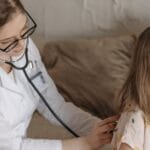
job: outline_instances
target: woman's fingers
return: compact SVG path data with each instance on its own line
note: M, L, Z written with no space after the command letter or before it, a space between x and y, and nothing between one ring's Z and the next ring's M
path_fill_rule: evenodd
M103 145L111 143L112 138L104 140L101 140L101 142Z
M116 127L116 123L115 123L119 118L119 116L114 116L109 118L108 118L100 121L100 122L96 124L95 128L92 130L91 134L88 135L87 138L92 148L93 147L100 148L104 145L111 142L113 135L111 131L114 131Z
M101 141L102 140L112 139L113 135L114 134L109 133L107 134L103 134L99 137Z
M116 128L116 125L111 123L110 123L103 125L104 126L96 127L100 129L97 129L97 133L100 134L104 133L108 133L112 131Z
M110 123L115 123L113 122L119 121L117 120L121 117L119 116L113 116L111 117L110 117L100 121L98 124L99 126L103 126Z

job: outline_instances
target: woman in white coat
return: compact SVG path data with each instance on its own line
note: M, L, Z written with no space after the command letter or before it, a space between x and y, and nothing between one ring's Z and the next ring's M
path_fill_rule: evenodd
M102 121L95 117L83 111L75 106L71 103L66 103L63 98L58 92L52 80L47 73L45 68L42 62L38 51L32 40L29 37L34 31L36 27L35 23L31 16L27 13L22 5L19 0L0 0L0 150L71 150L96 150L100 148L111 141L112 137L111 131L115 128L114 122L119 118L117 117L113 117L106 119ZM26 62L24 53L28 48L28 52L29 62L27 66L26 71L29 76L33 82L38 88L41 93L42 93L49 104L61 119L75 132L82 137L68 140L61 140L39 139L30 139L26 137L26 132L34 111L37 110L47 119L53 124L60 125L60 124L53 116L41 100L38 95L28 82L22 70L15 69L12 65L21 66Z

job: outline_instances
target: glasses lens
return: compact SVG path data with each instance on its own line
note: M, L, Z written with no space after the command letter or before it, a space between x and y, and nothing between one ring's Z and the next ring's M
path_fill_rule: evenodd
M30 28L26 33L25 32L22 36L21 35L22 39L26 39L31 36L34 32L35 31L35 27Z
M6 50L5 52L8 52L12 50L18 45L19 41L20 40L17 40L10 45L9 46Z

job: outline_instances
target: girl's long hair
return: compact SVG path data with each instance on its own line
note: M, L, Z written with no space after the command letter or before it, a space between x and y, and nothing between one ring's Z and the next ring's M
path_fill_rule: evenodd
M120 92L118 96L118 100L121 102L120 109L122 111L125 109L128 104L130 104L137 105L150 119L150 27L147 28L147 29L142 32L138 39L136 44L134 53L132 61L131 66L129 73L129 75Z

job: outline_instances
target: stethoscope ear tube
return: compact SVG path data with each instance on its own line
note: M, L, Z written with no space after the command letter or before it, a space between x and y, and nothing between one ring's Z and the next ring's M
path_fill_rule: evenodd
M30 79L28 75L27 74L25 69L23 69L24 75L25 73L26 78L31 85L37 93L41 99L48 109L60 123L74 136L77 137L79 137L77 134L64 123L53 110L44 97L39 91L37 88Z

